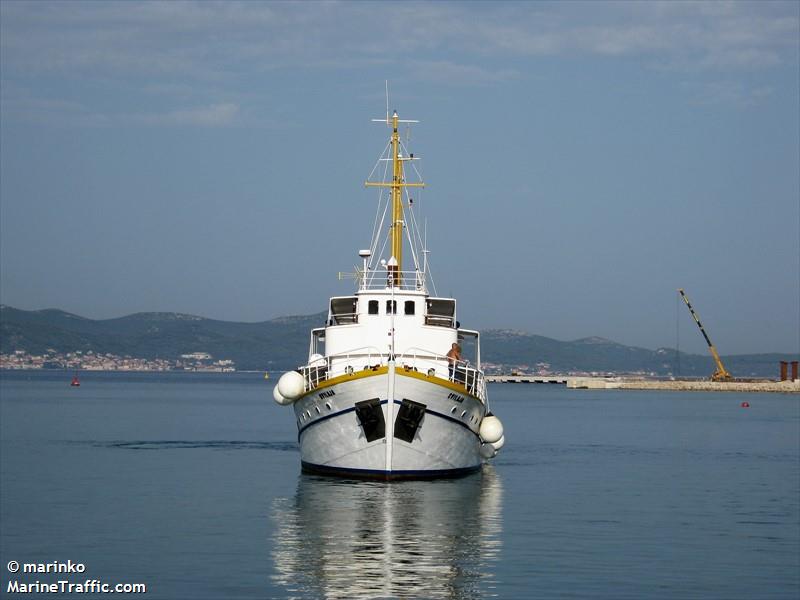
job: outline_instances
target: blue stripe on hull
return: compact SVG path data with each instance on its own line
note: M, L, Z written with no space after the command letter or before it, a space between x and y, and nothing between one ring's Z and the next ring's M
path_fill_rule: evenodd
M301 461L302 471L313 474L358 479L367 479L387 481L462 477L481 470L482 464L469 467L450 469L424 470L396 470L392 471L325 466Z
M355 411L355 405L337 412L320 417L313 421L307 423L298 429L298 443L300 440L301 434L311 427L327 420L333 418ZM473 432L467 424L460 420L449 415L434 411L426 408L426 413L440 418L461 426L469 430L475 435L479 437L477 433ZM402 405L401 400L394 400L394 404L398 405ZM388 403L388 400L381 400L379 404L384 405Z
M350 407L342 410L335 413L330 414L320 417L313 421L307 423L301 427L298 431L298 442L300 439L301 434L310 427L317 425L329 419L337 417L351 412L355 412L356 408L354 405ZM379 402L382 406L388 403L388 400L383 400Z

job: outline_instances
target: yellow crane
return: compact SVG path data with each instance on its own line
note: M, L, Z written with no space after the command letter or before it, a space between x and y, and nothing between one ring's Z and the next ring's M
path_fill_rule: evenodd
M714 381L718 381L729 380L733 378L731 374L726 370L716 349L709 338L703 327L698 316L693 309L683 289L677 289L686 304L692 316L697 324L707 343L716 365L717 369L710 378Z

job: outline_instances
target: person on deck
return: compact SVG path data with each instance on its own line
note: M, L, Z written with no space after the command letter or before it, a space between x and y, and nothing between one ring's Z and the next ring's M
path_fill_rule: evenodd
M450 350L447 352L446 356L448 360L448 364L449 378L451 381L455 381L456 367L458 362L462 360L461 353L461 348L459 344L453 343Z

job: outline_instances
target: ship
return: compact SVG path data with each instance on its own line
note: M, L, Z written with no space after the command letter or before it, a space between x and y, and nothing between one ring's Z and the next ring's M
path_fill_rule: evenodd
M438 296L430 272L426 230L420 232L418 206L411 193L425 187L415 163L419 158L409 151L398 130L418 121L400 119L396 111L390 116L388 110L385 119L372 119L388 126L390 138L364 186L377 189L378 205L369 248L357 251L361 263L349 275L356 281L354 294L330 297L325 325L311 330L307 363L282 375L272 391L276 403L294 408L303 473L386 480L456 477L476 472L506 444L501 420L490 411L486 380L481 364L479 331L460 327L456 298Z

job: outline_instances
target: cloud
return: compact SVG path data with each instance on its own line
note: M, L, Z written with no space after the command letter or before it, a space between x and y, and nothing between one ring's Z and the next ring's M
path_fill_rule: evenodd
M410 71L418 79L456 85L481 85L490 84L516 78L520 75L516 70L508 68L494 70L472 65L460 64L445 60L419 60L410 62Z
M63 69L125 69L139 72L191 74L198 77L219 77L239 63L268 69L336 61L344 67L349 59L392 59L401 64L406 56L433 61L442 60L442 53L458 52L476 62L487 55L514 56L568 54L657 56L665 62L691 62L709 68L724 66L752 67L769 66L789 59L796 51L800 17L795 3L695 3L691 2L619 3L495 3L491 4L409 3L402 4L317 2L311 3L211 2L33 3L3 2L2 46L6 68Z
M800 12L797 2L576 2L498 3L238 2L4 2L0 2L0 62L3 87L11 83L35 87L35 80L69 81L75 96L49 101L77 102L101 119L114 118L113 111L138 114L140 122L225 126L239 123L256 113L242 108L264 104L252 81L267 82L274 73L311 71L336 72L381 68L405 79L461 86L504 83L530 72L530 60L557 57L637 60L646 68L712 75L763 71L786 65L797 65ZM146 108L103 106L100 98L110 89L122 97L138 97ZM31 102L25 111L51 114L58 109ZM38 95L46 99L56 85ZM186 107L190 99L199 106ZM76 115L66 107L64 115Z
M761 8L774 9L774 4L665 2L591 3L572 2L558 5L557 9L544 15L536 14L522 7L474 24L470 37L481 40L480 45L487 51L531 56L564 55L624 56L641 58L688 70L727 68L760 68L795 62L800 19L796 6L788 3L781 5L784 10L777 13Z
M745 108L757 105L773 94L774 90L771 86L750 87L739 81L729 81L715 81L699 83L685 83L684 87L689 89L691 96L691 103L698 106L732 105L741 108Z
M85 126L92 127L131 123L147 125L217 127L237 124L240 113L240 105L230 102L184 108L161 112L137 112L133 113L115 112L99 112L82 103L46 97L37 97L33 91L27 88L12 85L3 87L0 98L3 118L15 117L23 120L70 126Z
M224 103L209 106L175 110L164 113L129 115L123 118L148 124L181 125L192 125L208 127L215 127L233 124L239 112L239 105L232 103Z
M0 89L0 119L4 120L12 118L16 118L25 121L31 121L53 125L62 125L95 126L108 124L108 120L105 116L93 113L85 104L75 101L44 96L39 96L33 89L10 82L5 82Z

